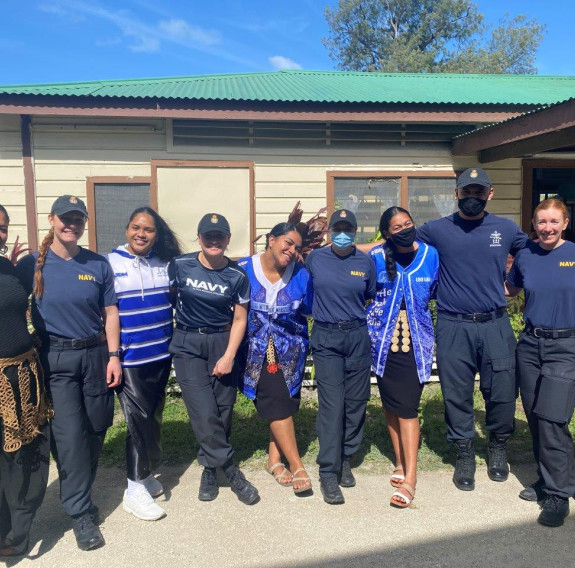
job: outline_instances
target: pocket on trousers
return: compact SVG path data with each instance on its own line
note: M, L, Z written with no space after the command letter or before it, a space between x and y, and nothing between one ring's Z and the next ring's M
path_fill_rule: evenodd
M565 423L569 422L573 414L575 403L575 370L569 369L564 367L551 365L544 365L542 371L542 375L535 405L533 410L536 415L552 422L559 423Z
M370 354L364 356L354 357L350 357L345 359L345 371L360 371L368 369L371 367L371 358Z
M106 380L108 358L106 346L98 346L86 351L85 358L85 365L83 384L83 391L84 395L93 397L103 395L108 392L108 386Z
M515 355L508 357L504 357L491 360L490 365L491 369L487 377L481 377L480 385L482 389L490 390L489 401L503 403L513 402L517 397L516 362Z

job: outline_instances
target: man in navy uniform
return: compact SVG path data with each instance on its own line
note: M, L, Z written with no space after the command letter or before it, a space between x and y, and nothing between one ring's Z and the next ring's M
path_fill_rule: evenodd
M464 171L457 180L455 193L460 211L446 217L426 223L419 229L417 238L435 247L439 251L440 268L437 295L437 326L436 331L438 371L444 398L448 440L456 444L457 460L453 480L458 489L469 491L475 488L475 470L473 393L476 373L480 373L480 390L485 401L486 413L486 428L490 435L488 454L488 475L492 481L506 481L509 471L506 456L506 444L514 429L515 402L517 394L515 371L515 338L508 318L504 288L507 258L526 246L527 237L513 221L489 213L484 210L488 201L492 199L494 192L490 179L484 170L475 166Z

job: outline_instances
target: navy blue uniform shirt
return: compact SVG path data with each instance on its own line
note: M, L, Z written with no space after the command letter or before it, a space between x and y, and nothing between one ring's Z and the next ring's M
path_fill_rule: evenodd
M426 223L417 230L417 239L435 247L439 254L440 266L437 293L437 309L446 311L469 314L490 312L506 306L504 287L507 257L526 246L528 238L515 223L507 219L485 212L484 216L477 220L464 220L456 213L443 218Z
M73 259L65 260L48 249L43 270L43 275L45 286L42 298L34 298L32 305L32 319L35 329L41 334L48 334L71 339L91 337L103 331L102 309L117 303L114 287L114 278L112 269L105 257L80 246L80 251ZM32 293L34 272L38 252L24 258L18 263L17 270L21 276L21 280L26 283L28 293Z
M333 251L331 245L320 249L313 250L307 258L306 266L312 276L314 295L312 315L315 320L327 323L336 323L341 321L360 320L365 320L365 304L368 299L372 299L375 295L376 289L376 278L375 265L369 257L354 247L351 253L344 257L339 256Z
M168 274L171 287L177 291L176 318L177 323L193 328L206 327L222 328L231 323L233 318L233 304L244 304L250 302L250 284L246 272L233 261L228 259L228 263L224 268L215 270L204 267L198 259L198 251L180 256L171 261L168 267Z
M567 241L558 247L550 251L542 249L538 243L530 242L526 248L518 252L507 279L511 285L525 290L525 301L524 320L532 326L552 329L575 328L575 244Z

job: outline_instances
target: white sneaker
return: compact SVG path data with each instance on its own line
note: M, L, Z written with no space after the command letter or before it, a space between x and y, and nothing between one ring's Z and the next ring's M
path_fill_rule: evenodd
M127 489L124 493L123 502L123 510L132 514L140 519L150 521L158 520L166 515L165 511L160 506L155 503L153 499L144 486L142 486L129 492Z
M152 475L151 475L143 481L144 486L150 495L154 498L156 498L160 496L164 493L164 489L161 483Z

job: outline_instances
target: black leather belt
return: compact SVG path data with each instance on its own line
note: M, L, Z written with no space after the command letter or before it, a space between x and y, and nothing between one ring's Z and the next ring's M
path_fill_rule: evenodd
M190 327L177 323L176 328L183 331L192 333L205 334L212 334L225 332L230 330L232 326L229 324L223 327L204 327L194 328Z
M331 323L316 321L314 321L314 325L318 325L319 327L331 329L346 330L350 330L358 328L366 325L366 320L352 320L350 321L342 321L335 323Z
M466 314L464 313L458 313L442 310L438 313L441 313L467 321L478 322L484 322L500 318L507 313L505 308L501 308L491 312Z
M76 339L68 339L51 335L48 336L49 342L51 348L65 350L69 349L74 350L84 349L94 347L106 342L106 337L105 333L101 333L89 337Z
M526 325L525 331L530 334L537 338L554 339L558 338L562 338L575 337L575 328L551 329L546 328L534 327L530 325Z

